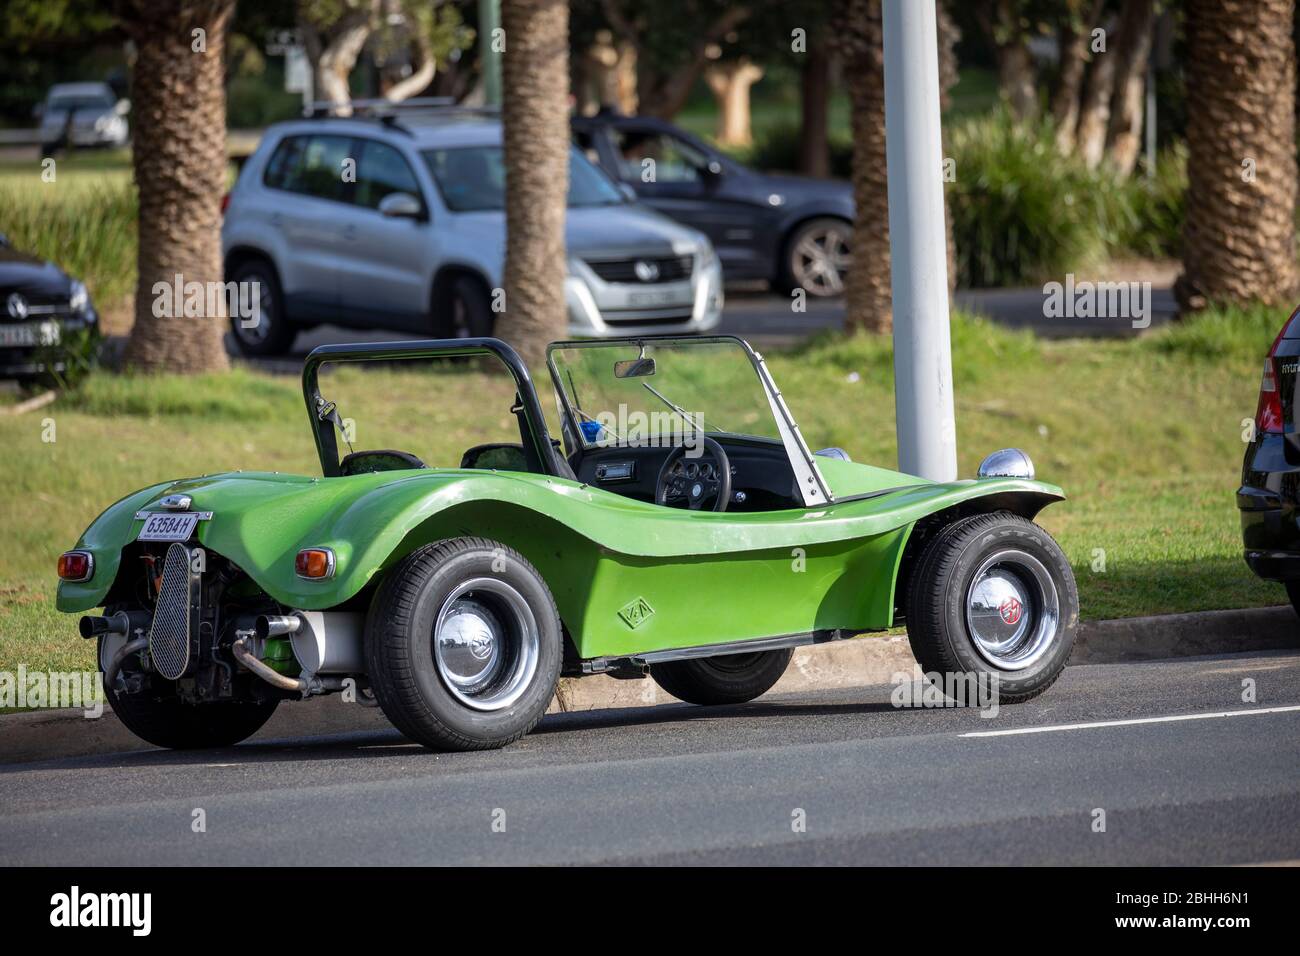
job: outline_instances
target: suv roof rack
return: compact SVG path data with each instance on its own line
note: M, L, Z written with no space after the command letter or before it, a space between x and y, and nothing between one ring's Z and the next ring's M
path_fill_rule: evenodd
M457 115L499 115L499 108L490 106L470 106L459 104L451 97L424 97L393 101L382 98L352 100L348 102L334 101L314 101L303 111L306 118L318 118L335 117L335 110L339 108L351 108L351 118L375 118L388 121L400 114Z

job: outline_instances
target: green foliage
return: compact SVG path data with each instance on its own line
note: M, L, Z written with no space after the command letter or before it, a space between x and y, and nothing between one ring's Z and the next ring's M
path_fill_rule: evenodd
M208 417L247 421L268 421L279 419L305 427L301 394L294 379L256 375L242 368L226 373L183 377L129 373L114 375L93 375L78 392L62 397L60 407L102 417L128 416L154 418Z
M1177 358L1212 363L1229 361L1259 364L1290 313L1286 310L1259 305L1215 308L1186 318L1141 339L1140 347L1149 352Z
M1079 161L1056 152L1048 127L1016 122L1006 111L998 111L988 117L964 122L950 132L946 151L955 161L955 182L948 184L948 200L957 255L957 284L962 287L1016 286L1046 281L1100 259L1107 246L1102 230L1108 217L1105 193Z
M73 391L82 385L98 365L100 347L102 343L102 337L97 326L63 334L58 343L42 345L36 352L36 361L45 367L47 383L63 391Z
M1149 257L1178 257L1181 253L1181 235L1184 218L1187 183L1187 149L1184 143L1178 142L1157 155L1155 176L1149 178L1140 170L1117 190L1119 220L1116 224L1113 241L1114 251Z
M86 283L97 306L119 302L133 290L136 267L136 191L125 168L109 165L112 155L78 156L57 161L55 182L43 182L36 161L21 170L0 169L0 208L4 215L1 225L14 248L55 262L68 273Z

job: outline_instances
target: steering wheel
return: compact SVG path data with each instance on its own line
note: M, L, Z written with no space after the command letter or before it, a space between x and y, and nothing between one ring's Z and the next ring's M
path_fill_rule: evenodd
M690 510L700 510L705 501L714 498L712 511L725 512L731 496L731 469L726 451L714 440L702 435L705 453L694 459L685 460L687 448L683 445L674 448L665 459L657 479L655 498L657 504L672 506L684 501Z

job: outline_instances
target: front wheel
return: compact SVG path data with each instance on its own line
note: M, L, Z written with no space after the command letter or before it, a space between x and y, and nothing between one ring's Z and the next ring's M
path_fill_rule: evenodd
M851 264L852 226L844 220L831 217L821 217L804 223L790 237L786 245L781 281L786 290L804 289L809 296L816 298L838 297L844 293L846 276Z
M441 541L419 548L391 570L377 592L367 620L365 640L369 679L385 715L403 734L430 749L468 751L502 747L522 737L538 723L554 695L563 656L562 631L554 601L542 577L520 554L495 541L466 537Z
M768 691L784 674L792 655L792 650L788 648L769 651L734 654L667 662L650 665L651 676L663 690L684 702L701 705L735 704L750 701Z
M907 632L913 653L928 678L943 690L954 678L974 676L996 687L999 703L1020 703L1043 693L1059 676L1071 655L1078 615L1078 599L1073 573L1063 553L1051 536L1033 522L1004 511L961 519L941 530L922 552L910 583L906 613Z

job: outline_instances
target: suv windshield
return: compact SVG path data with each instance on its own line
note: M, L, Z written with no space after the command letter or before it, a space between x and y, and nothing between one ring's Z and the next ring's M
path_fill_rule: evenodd
M459 212L484 211L500 211L504 209L505 167L502 147L497 146L473 146L425 150L422 154L449 209ZM570 150L568 207L580 207L619 204L624 201L623 196L604 174L596 169L575 149Z
M732 434L780 440L780 434L768 397L750 356L739 342L729 339L703 339L689 342L673 340L568 345L553 348L550 353L551 370L580 427L584 446L619 444L675 444L681 436L698 432Z
M91 109L102 110L113 108L116 102L106 95L87 94L81 95L69 94L51 97L47 103L47 109L52 111L83 110Z

